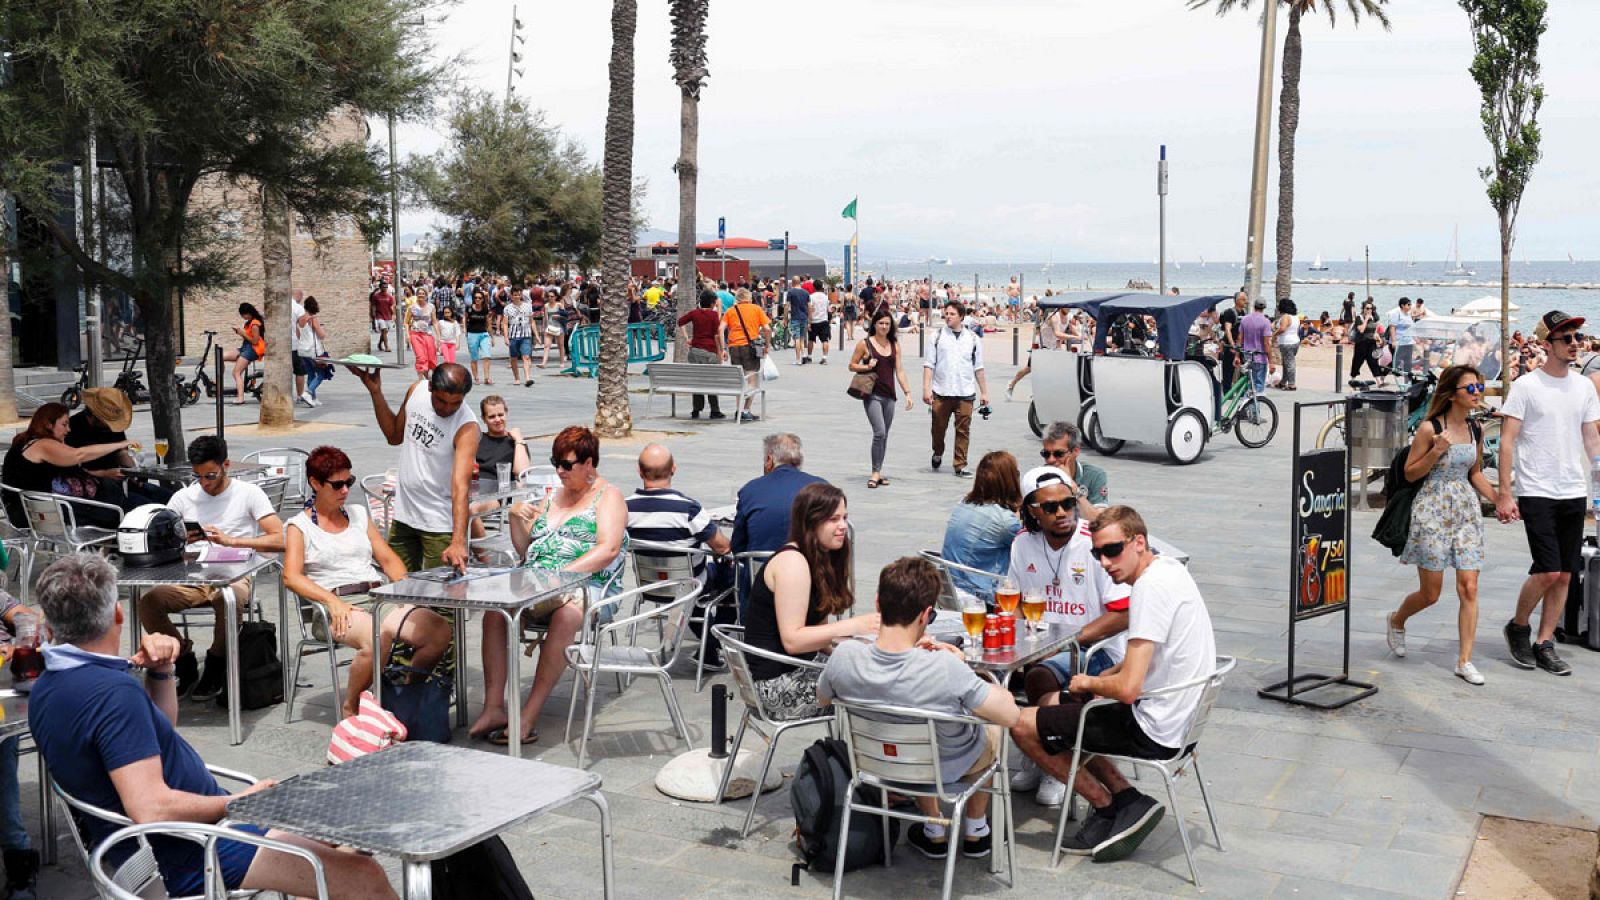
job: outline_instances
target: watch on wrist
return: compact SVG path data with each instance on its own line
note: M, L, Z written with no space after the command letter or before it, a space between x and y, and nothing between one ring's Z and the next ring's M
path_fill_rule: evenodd
M172 671L164 672L158 671L154 669L145 669L145 679L153 681L164 681L172 679L174 675Z

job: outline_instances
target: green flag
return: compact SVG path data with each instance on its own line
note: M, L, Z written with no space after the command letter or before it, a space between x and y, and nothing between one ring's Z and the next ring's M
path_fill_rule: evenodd
M850 202L842 211L841 216L845 218L856 219L857 217L856 210L858 197Z

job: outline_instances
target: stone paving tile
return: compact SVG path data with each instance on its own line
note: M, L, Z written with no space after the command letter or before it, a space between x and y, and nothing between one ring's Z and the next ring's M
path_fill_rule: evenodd
M1344 879L1344 884L1392 891L1414 897L1436 898L1451 894L1463 870L1465 857L1446 857L1406 851L1369 847L1362 847L1351 870Z
M1402 893L1350 885L1345 883L1295 876L1285 876L1271 895L1272 900L1391 900L1406 896Z

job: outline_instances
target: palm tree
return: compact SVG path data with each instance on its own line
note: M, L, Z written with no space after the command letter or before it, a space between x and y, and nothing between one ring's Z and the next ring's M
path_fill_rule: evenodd
M262 363L263 375L258 423L268 427L287 427L294 422L293 378L290 353L292 329L290 296L291 292L292 260L290 209L284 195L278 190L261 187L261 255L264 275L262 312L268 351Z
M632 185L634 46L637 21L637 0L614 0L612 14L612 53L609 67L610 89L604 141L602 188L602 255L603 291L601 303L601 333L595 427L602 437L625 437L631 433L632 419L627 387L627 364L628 290L634 227Z
M0 422L8 422L18 419L17 401L15 389L12 329L9 294L10 268L8 222L6 213L7 195L0 190Z
M1294 160L1295 138L1299 122L1302 55L1301 18L1308 13L1325 12L1332 26L1335 22L1336 6L1342 3L1357 24L1363 13L1379 21L1386 31L1391 27L1384 7L1388 0L1279 0L1289 11L1287 32L1284 40L1279 111L1279 208L1276 231L1276 249L1277 269L1275 285L1276 302L1281 303L1290 298L1292 282L1294 210ZM1222 16L1236 9L1247 10L1253 0L1215 0L1216 15ZM1189 0L1189 7L1193 9L1211 5L1212 0Z
M698 103L704 80L708 77L705 26L709 10L709 0L669 0L673 27L673 38L669 57L675 71L674 80L681 90L680 135L680 154L675 167L679 179L680 201L678 236L679 277L677 286L676 311L687 311L695 308L697 283L696 238ZM680 361L687 356L687 347L679 340L675 345L675 357Z

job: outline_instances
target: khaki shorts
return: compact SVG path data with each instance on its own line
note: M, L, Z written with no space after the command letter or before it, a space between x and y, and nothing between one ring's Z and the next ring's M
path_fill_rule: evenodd
M978 758L969 770L961 776L962 780L975 777L985 769L994 763L998 756L1000 745L1005 736L1001 726L991 724L984 726L985 738L985 745Z

